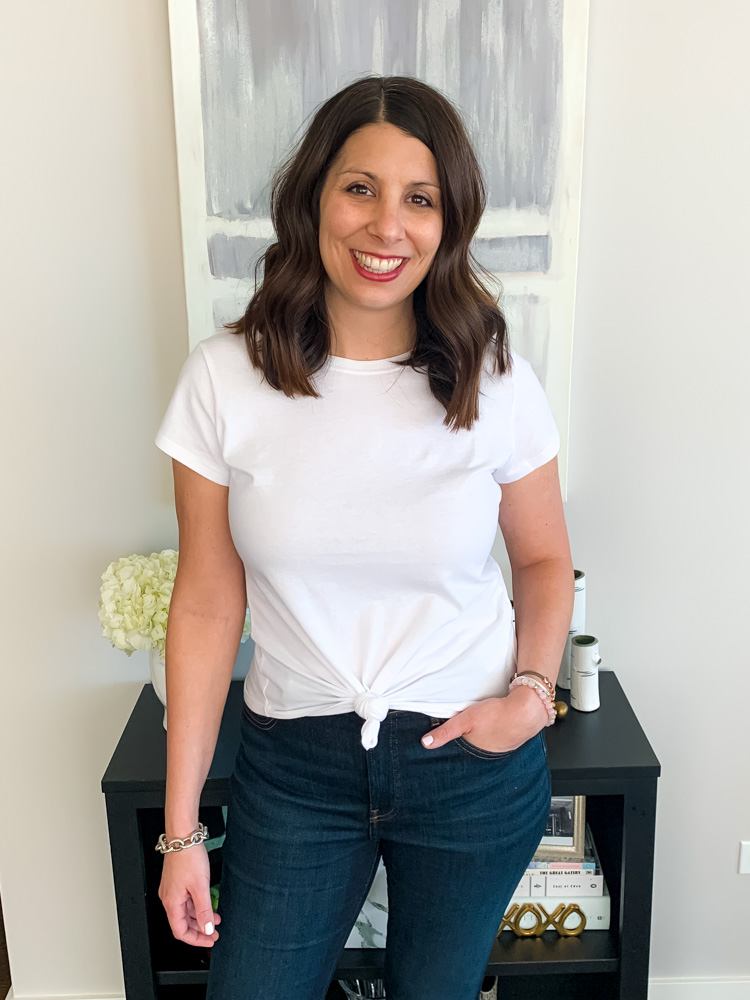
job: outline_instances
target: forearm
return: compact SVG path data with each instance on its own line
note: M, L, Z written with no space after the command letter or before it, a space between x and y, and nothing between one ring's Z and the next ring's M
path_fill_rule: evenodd
M556 683L572 617L574 594L574 579L572 563L569 558L561 557L538 562L512 572L517 649L517 671L534 670L548 677L552 684ZM536 694L526 686L513 689L510 695L541 719L544 706Z
M188 609L173 595L169 612L165 654L168 714L165 825L167 839L186 837L197 828L200 797L213 757L244 622L245 607L222 614L208 609L203 612Z

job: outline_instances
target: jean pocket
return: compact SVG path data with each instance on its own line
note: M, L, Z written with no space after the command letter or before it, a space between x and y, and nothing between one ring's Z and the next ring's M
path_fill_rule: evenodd
M517 748L506 751L491 751L477 746L473 744L462 735L454 738L454 742L462 749L476 757L487 759L500 758L506 758L518 752L522 747L526 745L525 743Z
M257 729L262 730L269 730L277 724L278 718L271 717L260 714L249 708L249 707L243 700L242 715L244 719Z
M491 751L477 746L468 741L464 736L459 736L448 742L454 743L468 753L474 756L487 759L494 758L504 758L516 752L521 747L508 751ZM434 717L430 716L430 722L433 727L441 724L448 720L446 718Z

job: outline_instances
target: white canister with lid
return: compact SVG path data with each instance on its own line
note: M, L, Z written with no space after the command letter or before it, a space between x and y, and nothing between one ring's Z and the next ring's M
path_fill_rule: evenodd
M587 712L596 710L600 707L599 684L599 667L601 660L599 653L599 641L595 636L580 634L573 637L571 641L571 676L570 703L571 707L579 711Z

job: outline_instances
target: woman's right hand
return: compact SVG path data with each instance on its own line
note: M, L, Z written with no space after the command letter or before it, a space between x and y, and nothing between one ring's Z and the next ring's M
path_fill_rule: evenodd
M163 855L164 861L161 881L158 894L167 914L169 923L175 938L193 946L211 947L218 938L218 933L213 926L222 922L219 913L212 910L210 894L210 866L207 850L201 843L182 850L169 852ZM206 933L206 924L212 925L210 934Z

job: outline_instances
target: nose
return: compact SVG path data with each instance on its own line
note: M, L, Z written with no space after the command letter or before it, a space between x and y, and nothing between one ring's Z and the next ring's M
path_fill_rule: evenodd
M400 200L383 197L379 199L373 199L372 215L367 228L369 234L380 240L384 245L390 248L404 238L404 230L403 207Z

